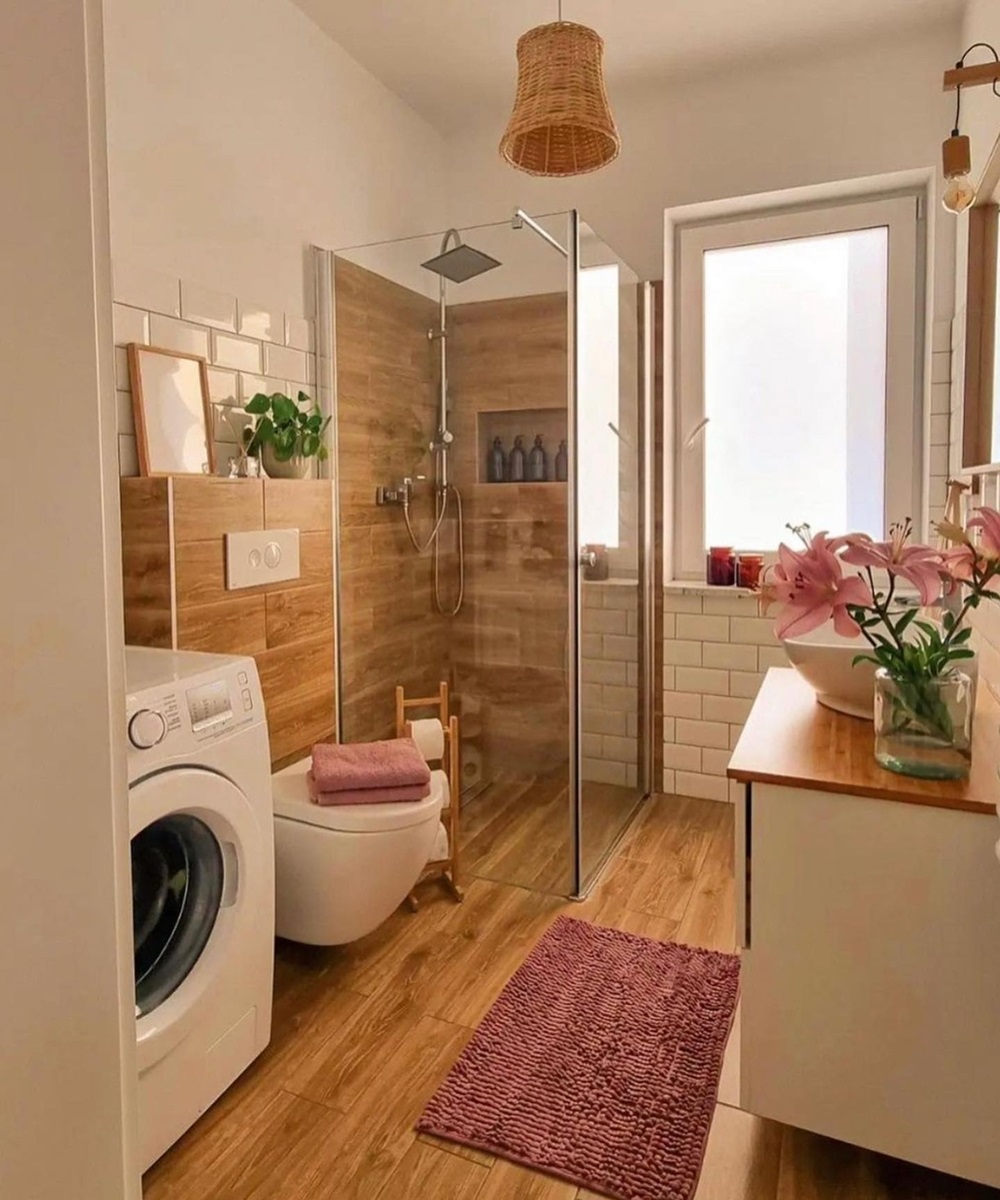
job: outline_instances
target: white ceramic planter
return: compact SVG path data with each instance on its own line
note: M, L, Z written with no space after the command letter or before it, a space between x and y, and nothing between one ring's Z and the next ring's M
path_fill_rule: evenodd
M266 444L262 447L261 458L267 476L271 478L290 479L303 479L312 477L315 458L307 458L300 455L296 455L285 461L279 460L274 453L273 448L270 444Z

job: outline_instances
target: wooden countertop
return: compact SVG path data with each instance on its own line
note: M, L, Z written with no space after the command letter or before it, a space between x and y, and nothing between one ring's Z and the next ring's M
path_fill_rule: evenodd
M730 778L745 782L764 782L995 815L1000 791L998 772L1000 761L1000 706L984 685L979 687L975 717L971 774L967 782L928 781L895 774L879 766L874 757L874 730L871 722L835 712L819 704L811 687L791 668L772 668L767 674L726 772Z

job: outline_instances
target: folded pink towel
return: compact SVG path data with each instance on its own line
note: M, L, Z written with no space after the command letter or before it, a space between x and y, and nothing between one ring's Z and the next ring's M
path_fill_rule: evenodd
M338 791L319 791L312 770L306 776L311 801L322 806L371 804L397 802L415 802L427 798L431 791L430 784L408 786L353 789Z
M430 770L412 738L401 738L392 740L342 745L321 742L313 747L312 770L317 790L322 793L373 789L427 787L431 779Z

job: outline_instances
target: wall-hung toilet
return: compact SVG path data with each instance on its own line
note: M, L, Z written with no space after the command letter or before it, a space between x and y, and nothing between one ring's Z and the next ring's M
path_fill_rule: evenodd
M310 761L305 759L272 776L275 834L276 935L306 944L335 945L354 941L373 931L394 912L415 885L431 853L440 824L441 810L448 802L448 780L443 771L432 771L430 796L419 802L321 806L310 801L306 779Z

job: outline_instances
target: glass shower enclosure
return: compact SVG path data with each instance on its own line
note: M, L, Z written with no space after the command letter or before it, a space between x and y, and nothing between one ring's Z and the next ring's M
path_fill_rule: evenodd
M510 221L317 255L320 362L327 365L336 446L339 724L342 741L392 736L395 686L426 695L447 679L461 723L461 850L464 873L557 894L584 895L651 788L652 611L649 566L650 290L574 211L535 218L519 210Z

